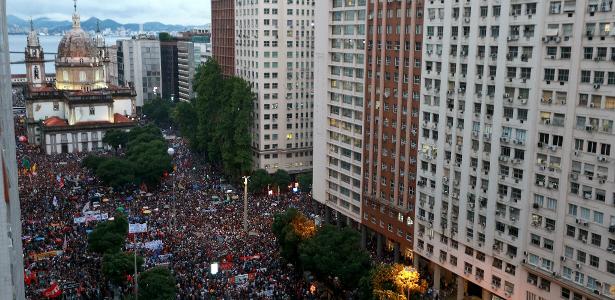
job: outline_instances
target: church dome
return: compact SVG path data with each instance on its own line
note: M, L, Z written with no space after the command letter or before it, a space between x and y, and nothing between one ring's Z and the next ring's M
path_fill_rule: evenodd
M58 58L84 58L86 57L91 58L98 56L98 52L93 40L89 37L87 33L80 28L74 28L67 33L66 33L60 42L58 48Z

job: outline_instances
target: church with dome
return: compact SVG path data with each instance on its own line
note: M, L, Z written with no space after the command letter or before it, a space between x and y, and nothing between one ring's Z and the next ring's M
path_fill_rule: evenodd
M94 37L90 37L80 26L80 17L75 6L72 21L72 29L65 34L58 46L55 62L55 81L50 81L45 78L45 64L44 51L40 44L37 33L32 27L27 39L25 54L27 86L25 93L26 99L26 113L28 129L28 141L40 146L48 154L95 151L105 148L102 139L107 131L112 129L129 130L136 125L136 93L134 88L115 86L109 83L108 67L110 63L103 36L98 29Z

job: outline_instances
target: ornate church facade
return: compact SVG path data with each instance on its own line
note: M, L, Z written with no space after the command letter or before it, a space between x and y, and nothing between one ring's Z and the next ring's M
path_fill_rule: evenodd
M133 88L115 86L109 83L107 71L109 63L103 36L98 32L93 39L80 27L80 17L75 6L72 21L72 29L65 34L59 44L55 63L56 75L55 82L48 82L45 77L44 51L41 46L36 32L33 27L28 35L25 53L27 85L26 92L26 113L28 125L28 138L30 142L42 147L47 154L83 152L105 149L102 139L107 131L113 129L128 130L136 125L136 93Z

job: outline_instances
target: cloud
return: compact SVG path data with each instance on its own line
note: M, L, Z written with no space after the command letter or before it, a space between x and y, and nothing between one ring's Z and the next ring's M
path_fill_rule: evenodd
M211 17L210 1L206 0L109 0L105 1L95 0L78 0L78 10L83 20L92 17L103 19L113 19L122 23L160 22L169 24L188 25L201 25L210 23ZM7 14L12 14L25 19L44 17L59 20L70 20L73 9L73 1L69 0L7 0Z

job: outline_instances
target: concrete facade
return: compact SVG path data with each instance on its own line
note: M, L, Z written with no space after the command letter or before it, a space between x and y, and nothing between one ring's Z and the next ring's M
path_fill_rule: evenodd
M316 1L315 12L315 74L321 74L314 79L315 90L314 113L314 169L313 198L357 222L361 222L361 186L363 162L363 121L365 69L366 8L365 1L350 2L346 6L339 1ZM348 31L342 32L344 27L348 27Z
M306 172L312 170L313 110L314 23L314 1L279 1L275 3L267 3L244 0L235 1L235 75L244 79L250 83L256 96L254 105L253 146L254 169L264 169L271 173L282 168L290 173ZM216 33L214 28L214 56L216 56Z
M117 40L118 52L118 62L119 84L123 86L133 85L137 93L137 100L136 105L141 108L144 103L157 97L162 94L161 63L160 42L154 38L144 37L138 37L128 40Z
M612 127L615 114L613 56L611 29L613 25L612 1L511 1L425 1L425 42L423 53L419 154L417 224L415 228L415 250L421 257L454 273L465 286L478 285L482 290L477 297L497 299L609 299L613 297L609 291L615 271L615 238L614 180L612 145L615 140Z
M16 151L12 103L9 53L6 17L6 0L0 0L0 299L25 299L23 259L21 236L21 222L19 196L17 179L18 175L17 170Z

